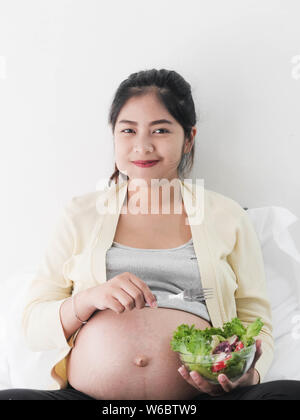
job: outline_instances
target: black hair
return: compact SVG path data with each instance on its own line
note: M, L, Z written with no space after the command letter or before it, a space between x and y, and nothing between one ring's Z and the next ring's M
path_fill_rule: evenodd
M190 84L180 75L175 71L163 69L151 69L137 72L132 74L120 84L116 92L110 108L108 121L114 134L116 121L122 108L130 97L140 96L146 93L153 91L169 112L183 128L184 132L184 140L189 139L191 142L191 131L197 120L194 103L192 96ZM194 154L195 142L189 153L182 153L182 157L178 169L178 175L182 178L186 177L190 172L193 166L194 160ZM118 183L119 171L115 162L115 169L109 180L109 186L113 180Z

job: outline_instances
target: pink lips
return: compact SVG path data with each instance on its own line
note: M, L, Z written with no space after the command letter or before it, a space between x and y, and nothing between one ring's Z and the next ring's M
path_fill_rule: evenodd
M133 161L133 162L136 166L143 167L149 167L153 166L160 161L157 160L155 161Z

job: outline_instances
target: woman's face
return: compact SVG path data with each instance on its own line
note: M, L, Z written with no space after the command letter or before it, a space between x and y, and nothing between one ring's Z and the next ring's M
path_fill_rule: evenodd
M193 143L197 128L193 127L192 134L192 141L184 140L184 131L182 127L172 116L158 99L155 94L151 92L139 97L133 97L128 100L120 111L115 127L114 136L115 158L118 170L128 176L130 180L137 178L143 178L151 187L151 179L160 179L165 178L171 180L178 177L177 169L181 160L182 154L190 151ZM160 160L157 164L151 167L141 167L137 166L132 162L138 160ZM154 123L153 122L159 120L168 120L169 122ZM125 120L134 122L121 122Z

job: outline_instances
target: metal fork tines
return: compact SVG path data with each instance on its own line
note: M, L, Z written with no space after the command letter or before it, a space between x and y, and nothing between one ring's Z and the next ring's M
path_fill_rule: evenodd
M183 299L189 301L203 301L214 297L213 288L204 288L198 287L200 288L186 289L183 292Z
M205 288L197 287L199 288L186 289L181 292L177 294L169 294L165 296L154 295L160 304L161 303L165 301L171 301L182 300L190 302L194 301L197 302L202 302L208 299L213 298L213 289L211 288Z

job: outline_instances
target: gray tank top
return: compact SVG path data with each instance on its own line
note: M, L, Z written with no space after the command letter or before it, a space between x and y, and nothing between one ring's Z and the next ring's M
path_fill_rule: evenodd
M167 249L148 249L134 248L113 242L106 254L106 267L107 281L119 274L127 271L132 273L139 277L146 283L153 293L162 298L168 294L177 294L188 288L202 287L198 265L192 238L187 243L175 248ZM210 322L211 321L205 302L190 302L178 300L170 301L165 301L157 306L186 311L198 316Z

